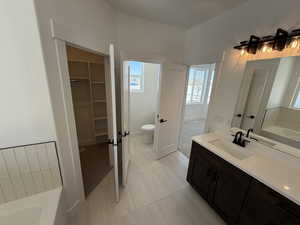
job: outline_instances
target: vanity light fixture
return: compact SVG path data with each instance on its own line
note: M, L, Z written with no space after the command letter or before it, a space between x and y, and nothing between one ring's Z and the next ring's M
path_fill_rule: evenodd
M261 38L254 35L251 35L249 41L244 41L239 43L241 44L233 48L241 51L241 56L243 56L247 54L247 53L252 54L256 54L258 50L259 51L265 53L269 53L273 51L274 50L278 51L282 51L286 48L299 48L300 46L300 29L293 30L289 34L289 32L279 28L274 36L268 35L270 36L265 36Z
M252 35L251 34L250 39L248 43L247 50L248 53L252 54L256 54L258 47L259 47L260 39L259 37Z
M280 28L278 30L277 28L276 34L274 38L273 47L274 50L282 51L285 47L287 43L289 34L288 33L288 32Z

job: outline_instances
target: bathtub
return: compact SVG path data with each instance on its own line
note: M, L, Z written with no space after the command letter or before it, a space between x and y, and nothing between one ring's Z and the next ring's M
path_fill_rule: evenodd
M281 142L285 144L290 145L296 148L300 148L300 132L290 129L278 126L271 126L267 127L264 127L261 131L260 135L264 136L268 138L273 139L277 141Z
M62 188L61 187L45 192L41 193L25 198L10 202L0 205L0 225L65 225L66 221L64 217L63 208L63 204L61 196L62 192Z

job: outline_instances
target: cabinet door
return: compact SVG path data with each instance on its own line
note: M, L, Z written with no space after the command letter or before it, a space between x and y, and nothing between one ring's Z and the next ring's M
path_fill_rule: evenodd
M188 182L192 185L201 196L209 202L211 202L214 194L216 183L216 176L217 168L215 164L211 158L210 160L210 156L205 154L205 152L200 152L203 151L208 151L193 143L187 178Z
M247 174L226 162L222 160L221 168L219 169L217 179L217 185L215 194L214 199L214 206L219 213L224 219L227 223L233 225L237 224L238 217L248 190L251 178Z
M283 225L300 225L300 218L293 213L293 214L287 211L286 210L286 209L280 207L280 204L279 206L280 209L279 209L281 213L280 214L280 224Z
M274 194L272 190L267 189L265 186L254 180L251 182L249 191L244 205L241 213L238 225L255 225L253 224L262 225L285 225L281 223L281 213L280 209L276 206L277 202L277 198Z

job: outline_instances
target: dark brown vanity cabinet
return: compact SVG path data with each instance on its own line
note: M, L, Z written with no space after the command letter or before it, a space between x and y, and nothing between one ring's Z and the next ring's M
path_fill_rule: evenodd
M234 225L300 225L300 207L271 189L262 184L250 176L231 164L214 154L197 143L193 142L189 166L188 171L187 180L193 187L219 214L227 224Z
M216 210L224 219L229 224L237 224L237 223L242 206L244 200L250 183L251 178L240 170L225 161L221 160L222 162L222 166L218 171L217 182L216 189L214 197L213 204Z
M218 161L213 157L212 153L205 151L201 150L201 146L194 143L192 145L192 150L190 159L187 179L190 184L201 194L201 196L209 202L211 202L213 199L216 186L217 171L218 165Z
M240 215L239 225L251 225L255 224L266 225L300 225L300 207L295 204L282 196L276 192L257 181L253 179L248 192L243 209Z

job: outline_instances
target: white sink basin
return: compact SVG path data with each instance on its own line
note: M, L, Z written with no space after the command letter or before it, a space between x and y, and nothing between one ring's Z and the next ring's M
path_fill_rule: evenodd
M248 147L241 147L228 141L220 139L218 139L208 142L213 145L219 149L224 151L228 153L232 156L240 160L243 160L252 156L254 154L248 151L250 150L246 148Z

